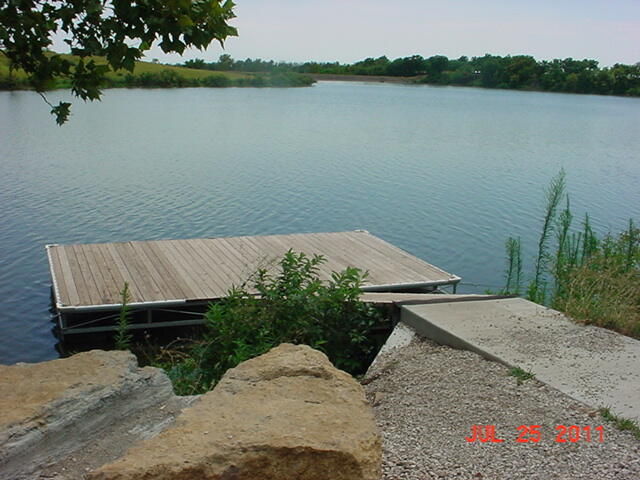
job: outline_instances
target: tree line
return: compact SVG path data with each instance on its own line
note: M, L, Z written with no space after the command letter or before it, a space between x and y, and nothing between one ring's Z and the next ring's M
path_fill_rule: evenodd
M413 77L412 81L425 84L468 86L491 88L513 89L608 95L640 96L640 62L633 65L617 64L610 67L600 67L598 61L589 59L577 60L572 58L548 60L537 60L529 55L501 56L487 54L481 57L460 57L454 60L440 54L426 58L416 55L391 60L384 56L366 59L350 64L342 64L338 62L314 62L296 63L267 61L259 59L234 60L229 54L222 54L217 62L208 63L201 59L190 60L184 63L185 67L210 70L252 72L291 72L311 74L321 74Z

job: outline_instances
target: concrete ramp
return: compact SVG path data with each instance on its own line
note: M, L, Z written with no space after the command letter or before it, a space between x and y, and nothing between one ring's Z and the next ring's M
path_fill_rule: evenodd
M439 343L477 352L486 358L533 372L537 379L594 408L609 407L617 415L636 420L640 420L640 341L601 328L575 324L559 312L519 298L402 306L401 321L413 327L418 333Z

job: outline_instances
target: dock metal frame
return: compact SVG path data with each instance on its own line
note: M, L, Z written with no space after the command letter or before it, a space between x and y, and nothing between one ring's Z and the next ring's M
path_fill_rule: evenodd
M189 301L183 299L158 302L141 302L128 304L132 316L136 317L145 316L145 321L134 321L129 324L129 330L145 330L157 328L179 327L203 325L206 321L204 317L205 310L209 304L220 299L212 299L205 301ZM56 302L56 321L61 337L72 334L84 334L112 332L117 330L117 325L95 325L106 321L118 319L122 304L73 307L63 306ZM410 292L433 293L443 286L451 286L454 294L460 279L449 281L364 286L360 289L364 292ZM173 313L180 316L195 317L169 321L154 321L154 315L160 313ZM70 322L71 317L76 317L77 322ZM100 313L104 314L96 317Z

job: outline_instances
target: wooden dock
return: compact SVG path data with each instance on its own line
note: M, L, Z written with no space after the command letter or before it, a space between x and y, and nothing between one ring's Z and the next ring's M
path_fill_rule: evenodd
M369 276L363 290L372 292L429 291L444 285L456 285L460 279L364 231L349 232L149 241L70 245L46 245L52 279L55 307L58 313L60 330L64 333L83 333L113 329L112 322L105 322L120 306L120 293L125 282L129 282L131 297L130 307L147 312L146 320L138 328L147 328L177 323L184 325L184 319L178 322L154 321L152 312L158 310L197 314L197 310L184 307L199 305L224 297L233 285L242 285L259 267L272 268L287 250L322 255L327 259L320 267L320 279L329 280L331 272L353 266L369 272ZM87 319L87 314L106 311L104 319ZM192 319L189 323L202 322L200 313L197 319Z

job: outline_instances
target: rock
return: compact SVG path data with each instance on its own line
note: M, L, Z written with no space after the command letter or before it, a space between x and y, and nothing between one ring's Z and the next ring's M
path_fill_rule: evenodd
M381 442L372 411L366 400L362 387L349 375L334 368L325 355L306 346L283 344L266 354L243 363L228 371L213 391L204 395L192 407L185 409L173 426L157 436L134 447L120 459L89 474L91 480L162 479L253 480L378 480L381 474Z
M69 358L34 364L0 365L0 478L32 478L64 471L64 475L55 475L55 478L81 478L86 467L94 468L116 458L134 443L159 433L192 399L175 397L169 380L162 370L150 367L139 368L134 356L130 352L97 350L78 354ZM168 406L159 411L161 405Z

